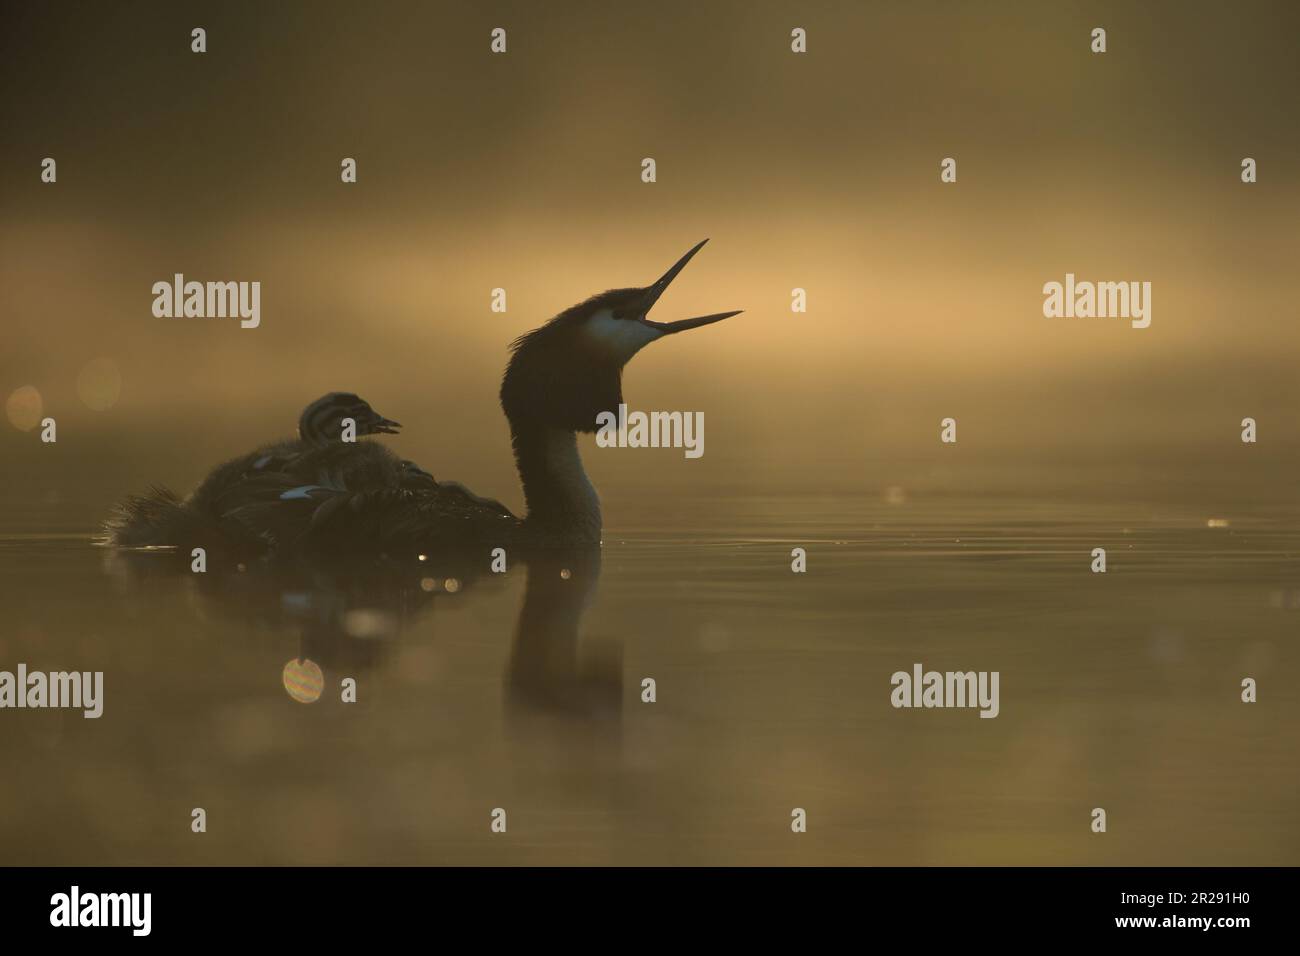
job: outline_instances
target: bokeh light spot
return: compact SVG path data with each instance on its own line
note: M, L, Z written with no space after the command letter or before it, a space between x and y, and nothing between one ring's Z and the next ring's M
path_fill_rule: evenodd
M34 386L22 386L14 391L6 400L6 414L12 425L21 431L29 431L39 425L42 418L43 402L40 392Z
M283 668L282 677L284 688L291 698L302 703L312 703L319 699L324 689L324 677L319 665L308 659L296 659L288 662Z

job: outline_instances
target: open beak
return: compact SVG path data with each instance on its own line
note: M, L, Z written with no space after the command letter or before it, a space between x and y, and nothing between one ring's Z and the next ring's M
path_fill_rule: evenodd
M646 289L643 299L637 306L640 321L666 335L704 326L740 314L740 310L717 313L670 322L662 323L648 319L648 313L674 279L694 256L709 241L705 239L697 244L684 255L659 279Z
M401 427L400 423L382 417L372 426L374 433L385 434L396 434Z

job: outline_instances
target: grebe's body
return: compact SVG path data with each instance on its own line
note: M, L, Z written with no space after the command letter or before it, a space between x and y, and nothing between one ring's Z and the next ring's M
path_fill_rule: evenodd
M652 286L607 291L569 309L514 343L500 392L528 510L521 519L496 501L474 495L456 482L441 481L373 441L353 440L367 435L395 433L399 426L350 393L330 393L308 406L300 418L298 439L272 443L218 466L184 501L165 489L127 499L105 524L105 542L119 546L202 547L242 553L407 553L482 547L598 545L602 526L599 502L578 455L577 433L595 431L598 415L622 404L621 369L642 347L667 335L719 321L739 313L725 312L663 324L649 319L647 313L680 270L703 245L701 241Z

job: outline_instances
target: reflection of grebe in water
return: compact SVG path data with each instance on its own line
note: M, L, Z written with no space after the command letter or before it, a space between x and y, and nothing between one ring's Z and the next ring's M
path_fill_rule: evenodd
M543 710L560 714L594 716L618 716L621 712L622 683L621 652L611 655L606 644L587 645L589 650L605 647L605 654L582 654L580 626L585 612L596 596L601 570L601 550L595 548L537 551L529 561L526 588L516 626L508 674L510 704L525 711Z
M239 625L238 630L261 634L267 630L296 635L296 642L286 647L282 681L287 695L308 704L327 694L338 700L343 677L363 678L419 619L421 633L427 632L427 617L435 617L441 603L474 599L475 590L502 586L504 575L486 573L485 562L431 554L414 566L364 560L326 560L277 563L245 570L191 574L187 555L140 551L111 551L106 554L107 568L128 594L156 594L156 578L183 579L197 597L199 613ZM507 697L513 711L616 716L621 704L621 671L592 673L579 654L581 617L595 593L601 571L599 548L541 550L527 562L527 583L517 622L506 677Z
M105 542L117 546L173 546L239 554L386 554L409 557L417 551L527 545L583 546L600 544L600 505L579 458L576 433L596 431L598 414L615 411L622 403L622 367L643 347L668 335L714 323L739 313L725 312L665 323L650 320L649 313L667 287L702 246L701 241L650 287L612 290L590 298L515 341L501 388L501 404L511 427L513 450L528 506L522 520L493 500L480 498L453 482L440 482L375 442L331 440L344 416L354 420L357 435L391 433L397 426L354 396L334 392L308 407L298 441L267 446L218 467L184 502L165 489L127 499L105 525Z

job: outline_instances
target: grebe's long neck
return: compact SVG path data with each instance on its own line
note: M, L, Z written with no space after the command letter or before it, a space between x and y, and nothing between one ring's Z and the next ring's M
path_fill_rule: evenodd
M521 423L511 422L512 443L527 505L525 528L544 543L599 545L602 521L598 496L586 474L578 450L576 433L531 422Z

